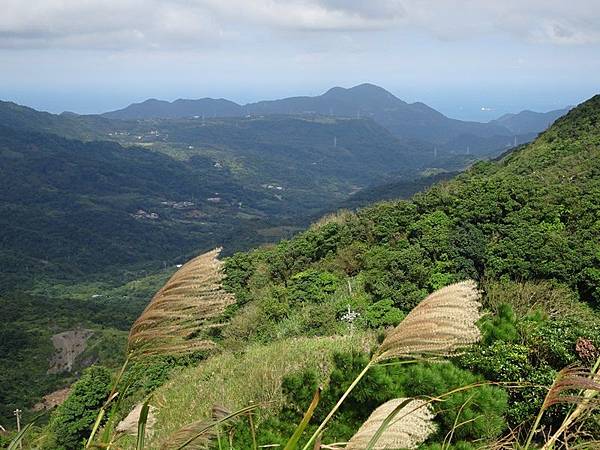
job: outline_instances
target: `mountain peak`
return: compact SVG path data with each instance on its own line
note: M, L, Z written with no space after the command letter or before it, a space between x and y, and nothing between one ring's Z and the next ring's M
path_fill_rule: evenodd
M323 94L324 97L339 96L343 95L346 96L358 96L362 98L369 97L380 99L382 98L390 100L402 101L385 89L372 83L364 83L348 88L339 87L334 87L330 89Z

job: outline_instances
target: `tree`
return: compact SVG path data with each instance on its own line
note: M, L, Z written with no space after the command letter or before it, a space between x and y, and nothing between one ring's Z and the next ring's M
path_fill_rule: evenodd
M106 400L111 389L112 379L111 370L101 366L93 366L86 370L80 380L74 384L72 392L62 405L55 411L51 418L50 427L54 433L57 449L74 450L82 447L83 440L88 436L97 415L98 410Z

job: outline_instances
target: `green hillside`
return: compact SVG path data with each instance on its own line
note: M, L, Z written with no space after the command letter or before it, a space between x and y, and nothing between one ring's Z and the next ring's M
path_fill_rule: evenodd
M54 389L64 387L78 377L81 369L95 362L111 365L120 359L125 333L150 297L177 265L197 253L222 245L226 254L290 236L309 223L306 217L337 203L359 188L380 181L382 173L400 172L402 177L412 177L425 161L420 149L406 146L370 120L274 117L266 119L177 120L130 122L109 120L95 116L55 115L0 101L0 304L6 313L3 319L3 351L0 355L0 424L11 423L14 408L29 408ZM52 335L81 328L95 332L89 348L70 370L57 374L47 374L53 354Z
M351 214L332 216L291 241L284 241L272 249L237 255L228 261L229 284L237 296L240 309L225 333L226 338L267 342L284 337L339 333L340 320L348 307L360 314L357 327L365 329L391 326L429 292L447 284L467 278L478 279L486 293L485 306L492 315L481 324L485 335L483 343L452 364L459 369L499 382L517 381L549 384L558 370L572 363L588 365L599 355L595 349L591 355L580 351L582 339L596 349L600 344L600 319L595 311L600 303L600 96L595 97L564 116L534 143L508 155L499 162L480 163L451 182L441 183L408 201L382 203ZM490 422L499 413L506 422L486 438L492 439L523 423L531 423L544 393L534 389L509 393L507 408L487 412ZM345 440L369 411L361 411L353 423L342 414L329 435L329 440ZM422 367L421 377L443 376L444 369ZM547 428L560 423L560 410L547 417ZM468 441L482 436L466 431L457 435ZM427 395L424 386L411 386Z
M408 145L401 142L380 126L370 120L365 120L318 117L307 118L284 116L270 116L262 118L250 117L230 119L191 119L142 121L132 124L127 134L109 137L124 145L139 144L150 150L166 153L176 159L185 159L198 155L208 157L230 170L233 177L245 185L265 189L280 187L276 193L287 202L293 203L299 209L322 208L325 202L343 199L356 189L378 182L382 176L396 171L406 178L415 177L433 161L433 154L420 144Z
M284 241L273 248L235 256L229 260L230 279L242 303L254 299L252 278L258 275L266 286L285 286L300 273L326 271L333 277L363 279L368 297L375 301L392 300L396 307L409 308L425 293L442 285L468 277L484 280L550 280L566 285L584 302L594 307L600 299L597 282L600 187L598 154L600 139L600 95L585 103L562 119L534 143L510 154L498 162L483 162L451 181L436 185L424 194L418 194L410 201L380 203L354 214L344 213L324 219L305 233L290 241Z
M441 182L409 200L381 202L353 213L344 211L324 218L294 238L225 259L225 286L237 299L215 326L197 332L216 343L216 352L180 357L166 355L136 362L124 373L125 396L111 412L112 421L124 417L133 405L151 393L157 421L146 448L159 448L174 439L171 433L191 422L210 417L212 403L231 411L257 401L252 424L240 419L226 427L230 449L286 443L320 385L324 387L318 407L300 442L304 445L317 426L370 359L374 347L429 293L460 280L475 279L483 292L484 316L479 320L482 341L442 364L420 361L404 364L376 364L369 370L322 433L321 443L347 442L375 408L391 399L418 396L443 396L450 391L475 382L482 385L454 393L433 406L435 430L421 448L466 450L492 444L508 436L516 449L531 434L535 446L559 428L571 408L560 404L546 409L533 433L529 433L550 385L564 367L578 365L589 371L600 355L600 131L600 95L570 111L532 144L523 146L497 161L481 162L452 180ZM68 402L53 413L49 426L31 442L41 448L79 448L73 443L85 437L109 383L99 367L85 376ZM587 448L600 438L599 414L591 409L568 439ZM80 414L71 408L81 402L89 408L87 421L73 422ZM81 395L90 383L98 388L95 400ZM134 439L126 437L119 441L124 448L135 448Z
M392 398L416 395L439 395L451 389L478 380L521 383L519 388L480 387L467 394L456 394L436 409L437 432L427 441L436 449L452 429L454 448L467 449L493 442L514 430L513 437L524 439L544 398L546 390L561 368L574 364L590 367L599 356L600 324L597 308L600 301L600 95L570 112L533 143L495 162L480 163L452 181L439 184L407 201L381 203L353 213L342 213L326 218L292 240L226 259L227 287L236 294L237 303L219 337L222 347L253 355L248 344L265 347L257 358L289 339L348 334L361 335L397 324L428 292L469 277L478 280L484 292L483 303L487 314L480 322L484 340L467 352L445 364L375 367L354 391L324 434L323 443L346 441L377 405ZM284 406L266 406L257 416L257 444L285 444L320 382L327 385L314 421L316 425L369 358L360 345L352 351L340 348L325 372L305 366L301 355L291 354L298 362L298 370L283 377L276 399ZM202 370L220 363L212 360L173 376L170 383L156 393L159 409L159 436L210 413L194 407L196 400L189 386L218 390L219 380L207 381ZM598 439L597 414L592 414L579 428L580 443ZM568 408L553 407L541 418L545 433L557 428ZM230 408L241 407L251 393L246 388L220 396L219 402ZM250 448L252 440L247 426L240 422L234 429L234 448ZM345 315L349 310L358 313L351 327ZM246 386L255 386L252 372L231 377L251 377ZM542 432L536 434L534 442L542 440ZM176 395L176 404L168 403Z
M116 267L171 264L185 256L219 244L232 243L233 249L240 241L234 237L245 222L251 224L278 210L279 202L267 193L249 189L232 180L215 168L210 160L197 157L187 164L157 153L138 148L125 149L117 144L106 142L84 143L51 135L0 128L0 226L2 230L2 274L4 291L12 286L7 281L14 278L27 282L32 272L41 276L67 279L102 272L106 273Z

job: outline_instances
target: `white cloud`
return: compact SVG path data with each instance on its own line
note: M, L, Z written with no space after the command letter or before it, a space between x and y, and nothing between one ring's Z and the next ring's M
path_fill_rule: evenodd
M294 38L286 34L285 39L303 40L297 33L337 32L347 34L384 30L403 32L418 31L444 40L471 39L484 35L502 35L529 42L548 44L600 44L600 2L595 0L459 0L159 0L4 0L0 17L0 47L65 48L100 48L119 49L142 48L167 49L211 46L232 42L247 42L269 34L274 39L284 39L280 33L293 32Z

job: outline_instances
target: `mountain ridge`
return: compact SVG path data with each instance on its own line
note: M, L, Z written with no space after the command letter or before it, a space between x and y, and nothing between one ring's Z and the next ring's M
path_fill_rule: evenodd
M406 141L417 140L436 145L444 145L452 147L457 138L474 148L482 138L495 142L501 137L533 135L542 131L559 116L558 112L525 114L521 113L487 122L466 121L450 118L422 102L407 103L382 87L369 83L364 83L348 88L336 86L317 96L296 96L279 99L253 102L242 105L223 98L178 99L171 102L153 99L130 105L122 109L103 113L101 117L124 120L167 119L190 117L224 117L274 115L311 115L345 117L360 117L369 118L385 128L398 138ZM526 126L519 126L521 120L528 121Z
M516 134L534 133L539 132L540 129L544 129L551 125L554 121L568 113L572 109L572 105L567 107L546 112L537 112L530 110L523 110L518 113L511 113L505 114L500 117L489 122L498 124L507 128L512 132Z

